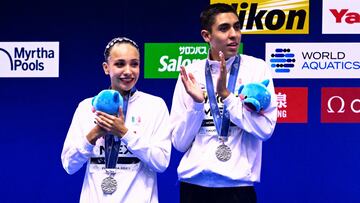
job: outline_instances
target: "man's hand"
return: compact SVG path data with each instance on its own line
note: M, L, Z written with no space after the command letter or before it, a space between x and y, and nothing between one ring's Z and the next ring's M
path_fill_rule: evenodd
M181 79L184 85L186 91L192 98L195 102L201 103L205 100L204 97L203 91L202 91L192 73L187 74L185 69L182 65L180 70L181 78Z
M220 50L219 54L220 60L220 72L219 77L217 81L217 86L216 90L218 95L223 99L227 98L230 94L230 93L226 86L227 74L226 64L224 56L224 55Z

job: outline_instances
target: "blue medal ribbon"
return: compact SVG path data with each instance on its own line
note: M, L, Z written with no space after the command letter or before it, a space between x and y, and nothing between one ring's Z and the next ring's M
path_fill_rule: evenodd
M216 100L212 78L210 69L209 60L206 60L205 70L206 86L208 96L210 104L210 110L213 117L214 123L218 134L221 138L225 140L226 139L228 135L228 131L230 123L230 119L229 112L227 111L227 107L225 104L223 108L222 117L220 114L219 108L217 103ZM239 55L236 55L231 67L229 81L228 80L228 85L227 87L229 91L233 93L235 88L236 81L240 65L240 59L241 59Z
M116 168L116 165L118 157L119 149L120 151L121 140L119 139L115 136L111 134L107 134L105 137L105 167L108 168ZM124 99L123 106L122 110L124 115L124 122L126 119L126 115L127 111L128 103L130 96L134 94L137 90L136 87L133 87L130 91L123 99Z

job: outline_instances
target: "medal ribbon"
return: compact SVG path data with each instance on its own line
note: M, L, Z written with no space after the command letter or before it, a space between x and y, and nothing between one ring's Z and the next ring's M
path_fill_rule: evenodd
M211 74L209 62L210 61L206 60L205 70L206 86L207 91L210 104L210 109L218 135L224 139L226 139L228 135L228 131L230 123L230 118L227 109L226 105L224 105L223 110L222 117L220 114L219 108L217 103L216 100L214 89L214 87ZM232 64L230 72L230 75L227 88L230 92L234 92L235 86L240 64L240 56L238 55L237 54Z
M120 149L121 141L118 137L110 134L107 134L105 137L105 167L108 168L115 168L117 163L118 155ZM124 98L123 106L122 110L124 115L124 122L126 119L126 115L127 111L128 103L130 96L134 94L137 90L134 86L130 91Z

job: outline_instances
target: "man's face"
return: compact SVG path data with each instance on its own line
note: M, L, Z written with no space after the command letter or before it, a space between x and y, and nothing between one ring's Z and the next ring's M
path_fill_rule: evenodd
M237 54L237 51L240 44L241 38L240 24L237 16L233 13L229 12L230 13L221 13L216 16L214 23L211 28L211 32L206 31L205 35L202 33L206 30L201 31L205 40L205 41L209 43L211 48L211 55L213 60L220 60L218 55L219 51L223 52L226 59L233 56Z

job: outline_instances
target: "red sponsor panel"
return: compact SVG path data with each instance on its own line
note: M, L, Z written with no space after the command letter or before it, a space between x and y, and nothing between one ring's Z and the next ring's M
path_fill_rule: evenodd
M360 88L322 88L321 90L322 94L321 99L321 123L360 123Z
M278 109L278 114L277 123L308 123L308 87L280 87L275 89L277 97Z

